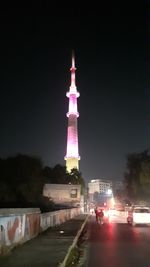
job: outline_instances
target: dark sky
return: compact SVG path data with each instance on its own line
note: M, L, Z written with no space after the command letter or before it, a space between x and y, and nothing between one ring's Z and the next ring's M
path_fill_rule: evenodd
M69 90L70 82L71 50L75 49L77 71L76 76L77 89L80 93L78 100L78 108L80 115L78 120L79 150L81 158L80 169L85 179L105 178L110 179L122 179L126 163L126 154L134 152L140 152L150 147L150 88L148 78L149 32L149 11L147 3L133 5L128 5L126 1L120 6L108 3L92 6L80 7L76 5L62 8L51 6L50 1L37 1L35 5L31 0L30 7L16 6L2 7L0 13L0 126L0 157L4 158L19 153L40 156L44 164L52 167L58 163L65 165L64 157L66 152L67 126L66 112L68 111L68 99L65 94Z

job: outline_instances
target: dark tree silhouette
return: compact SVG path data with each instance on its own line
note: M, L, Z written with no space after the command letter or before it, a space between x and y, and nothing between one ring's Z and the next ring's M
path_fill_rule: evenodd
M132 200L145 199L150 198L150 156L148 152L148 150L145 151L140 153L133 153L128 155L127 158L127 171L125 172L124 179L126 188L127 196Z
M42 206L43 211L45 207L54 209L54 204L49 202L47 198L42 195L43 191L43 187L45 183L66 184L81 184L82 191L84 187L84 180L80 172L76 169L73 169L70 174L66 171L66 167L58 164L53 168L46 166L44 168L40 158L31 156L23 155L19 154L19 155L5 159L0 159L0 207L31 207L43 205Z

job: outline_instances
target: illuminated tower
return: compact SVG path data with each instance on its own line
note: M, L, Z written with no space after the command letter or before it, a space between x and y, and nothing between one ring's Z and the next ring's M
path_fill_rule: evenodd
M71 84L69 92L66 93L66 95L69 99L69 110L67 114L66 114L68 118L68 122L67 141L67 152L65 157L66 163L66 167L68 172L72 171L70 170L74 168L80 169L79 168L79 162L80 158L78 150L78 136L77 119L79 116L79 114L77 108L77 98L78 98L80 94L77 91L75 77L75 70L76 72L75 63L75 58L73 53L72 56L72 65L70 69L71 73Z

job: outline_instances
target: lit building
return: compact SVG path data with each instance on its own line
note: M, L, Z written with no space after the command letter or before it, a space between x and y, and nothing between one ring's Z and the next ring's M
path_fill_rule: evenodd
M79 114L77 108L77 99L79 96L80 95L78 91L77 90L75 76L76 67L75 66L75 58L73 53L72 56L72 65L70 69L71 73L71 84L70 89L66 94L66 95L69 99L69 110L67 114L66 114L68 118L68 122L67 139L67 149L65 158L66 162L66 168L69 173L73 168L79 169L79 162L80 158L78 150L78 134L77 119L79 116Z
M91 194L95 194L93 193L97 192L99 193L100 191L100 187L99 180L90 180L92 181L88 183L88 193Z
M100 193L104 193L108 191L108 190L112 188L112 183L110 181L106 181L100 180L99 184L100 188L99 191Z
M94 196L96 193L99 194L107 193L110 188L112 191L112 182L110 180L102 179L94 179L96 180L91 180L88 184L88 191L89 195L89 199L92 203L94 200Z
M102 179L98 179L94 180L90 180L92 181L88 183L89 194L90 193L95 193L93 192L103 193L103 192L105 193L108 189L112 189L112 182L108 180Z

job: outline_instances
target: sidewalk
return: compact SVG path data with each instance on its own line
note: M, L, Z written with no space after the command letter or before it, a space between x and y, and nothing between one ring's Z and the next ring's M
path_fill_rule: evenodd
M87 216L86 214L82 214L56 227L50 228L46 231L42 233L37 237L12 250L9 255L0 258L0 267L57 267L64 259L68 251L68 249L72 244L74 239L81 227L85 220Z

